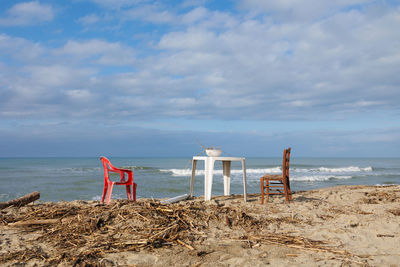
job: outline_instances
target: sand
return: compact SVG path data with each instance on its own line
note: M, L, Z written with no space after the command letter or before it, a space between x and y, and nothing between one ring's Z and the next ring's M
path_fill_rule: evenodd
M0 211L0 266L192 266L314 266L400 266L400 186L340 186L330 188L294 193L292 203L287 204L282 196L274 196L268 204L260 205L260 194L249 195L246 204L241 195L213 197L212 201L204 202L201 197L168 205L160 205L157 200L141 199L134 203L123 200L113 200L109 206L100 205L97 201L81 201L50 203L36 203L20 208L10 207Z

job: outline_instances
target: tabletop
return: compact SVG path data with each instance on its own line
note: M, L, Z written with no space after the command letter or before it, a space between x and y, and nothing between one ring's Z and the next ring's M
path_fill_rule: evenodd
M208 158L214 159L214 160L231 161L238 161L245 160L245 158L243 157L216 157L200 156L195 156L194 155L193 160L206 160Z

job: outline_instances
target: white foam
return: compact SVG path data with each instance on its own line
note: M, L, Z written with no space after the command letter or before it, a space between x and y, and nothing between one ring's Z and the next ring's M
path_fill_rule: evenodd
M364 168L356 166L349 166L347 167L342 167L330 168L324 167L305 169L299 169L295 168L294 171L301 172L314 172L333 173L340 173L359 172L371 172L373 171L372 167L364 167Z
M282 171L280 167L272 167L274 168L254 169L246 169L246 174L251 175L263 175L267 173L273 174L277 173L281 173ZM193 170L189 169L162 169L159 171L164 172L168 172L172 173L173 176L191 176ZM240 174L240 175L244 172L240 169L234 169L232 170L231 171L231 175ZM196 175L204 175L204 170L202 169L197 169L196 171ZM223 171L219 169L215 170L214 169L214 174L217 175L222 175Z
M316 181L326 181L334 179L350 179L353 177L351 176L341 176L323 175L314 175L310 176L292 176L289 178L293 181L311 181L309 182Z
M335 179L350 179L358 173L367 172L371 172L373 171L372 167L345 166L347 167L338 167L330 168L326 167L310 168L290 168L290 179L294 181L305 182L314 182L321 181L319 182L327 181ZM248 181L258 181L260 177L266 174L278 174L282 173L281 167L277 166L278 167L264 168L250 168L246 170ZM163 169L162 172L169 172L173 176L190 177L192 173L192 169ZM234 180L241 177L242 173L242 169L235 169L231 171L231 176ZM214 170L214 175L218 176L222 176L223 173L221 169L216 169L218 170ZM196 169L196 175L203 176L204 174L204 169ZM240 181L241 179L237 180Z

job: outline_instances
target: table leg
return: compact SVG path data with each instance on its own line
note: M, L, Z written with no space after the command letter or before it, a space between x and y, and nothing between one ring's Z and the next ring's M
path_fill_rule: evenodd
M245 159L243 159L242 162L243 178L244 195L244 200L246 203L247 199L247 188L246 173L246 168Z
M215 161L212 157L207 157L205 161L205 183L204 181L205 187L205 200L211 200L212 185L213 179L214 160Z
M190 197L194 196L193 195L194 181L194 180L196 168L197 162L197 160L192 160L192 173L190 185Z
M230 195L230 177L231 161L223 161L223 169L224 187L224 194L225 196Z

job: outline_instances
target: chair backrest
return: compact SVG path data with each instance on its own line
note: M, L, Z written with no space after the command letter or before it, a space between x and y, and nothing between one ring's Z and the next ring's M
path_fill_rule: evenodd
M111 164L110 160L109 160L105 157L101 156L100 159L102 161L104 169L104 176L106 181L110 180L110 176L109 174L110 170L112 172L119 173L121 182L133 182L133 174L131 170L119 168L116 167ZM127 174L127 178L126 179L125 174Z
M289 175L290 159L291 148L289 147L290 148L284 149L283 156L283 164L282 166L283 178L288 179L289 179Z
M104 169L104 174L105 180L108 180L109 178L109 170L113 170L114 168L111 163L107 158L102 156L101 158L100 156L100 159L102 162Z

